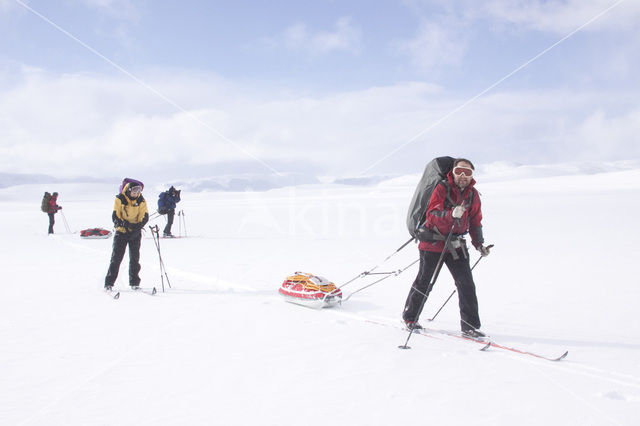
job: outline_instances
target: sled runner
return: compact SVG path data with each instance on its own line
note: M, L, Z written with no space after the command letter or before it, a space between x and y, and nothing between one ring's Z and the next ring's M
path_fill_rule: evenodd
M279 292L289 302L309 307L316 308L329 307L342 302L342 294L341 290L336 288L335 284L325 278L302 272L295 272L294 275L287 277L280 287Z
M101 228L91 228L80 231L81 238L88 239L105 239L110 238L111 232L105 229Z

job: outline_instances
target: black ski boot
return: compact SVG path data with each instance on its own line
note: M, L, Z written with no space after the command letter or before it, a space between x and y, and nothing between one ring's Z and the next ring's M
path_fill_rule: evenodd
M475 339L482 339L486 338L486 334L477 329L465 329L467 330L462 330L462 334L467 337L468 337Z
M405 327L409 330L421 330L424 328L417 322L419 321L409 321L405 320L404 323L405 323Z

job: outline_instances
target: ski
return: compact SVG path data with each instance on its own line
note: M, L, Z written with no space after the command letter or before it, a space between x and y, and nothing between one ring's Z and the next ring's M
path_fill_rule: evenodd
M533 357L550 361L560 361L568 356L568 351L566 351L557 357L550 357L508 346L495 342L489 337L483 338L475 338L461 334L444 330L430 329L423 329L427 332L432 332L442 334L459 339L478 343L483 345L480 351L486 351L491 348L495 348Z
M157 292L156 288L155 287L151 288L152 289L139 287L137 288L132 288L131 291L135 293L136 292L138 292L146 294L152 296L156 294Z
M527 355L546 360L551 361L558 361L562 360L568 356L568 351L566 351L561 355L557 357L553 358L530 352L521 350L516 348L506 346L493 342L489 342L487 348L491 347L495 347L501 349L525 355Z
M119 299L120 295L120 292L118 291L114 293L115 292L111 289L105 289L104 292L112 298L116 300Z

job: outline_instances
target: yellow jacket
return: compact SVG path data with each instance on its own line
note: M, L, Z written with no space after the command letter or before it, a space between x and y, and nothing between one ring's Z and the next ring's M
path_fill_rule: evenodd
M138 229L142 229L149 219L147 204L141 193L136 199L130 199L126 194L130 184L126 184L121 193L117 195L115 199L112 217L117 232L124 233L128 233L132 232L131 225L137 224Z

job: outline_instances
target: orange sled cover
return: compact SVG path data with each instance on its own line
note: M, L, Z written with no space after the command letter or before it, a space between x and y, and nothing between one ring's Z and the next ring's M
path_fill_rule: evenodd
M284 296L287 301L306 306L318 308L332 306L341 302L342 298L342 291L335 286L336 285L325 278L311 274L302 272L295 272L294 275L288 276L279 289L279 293Z

